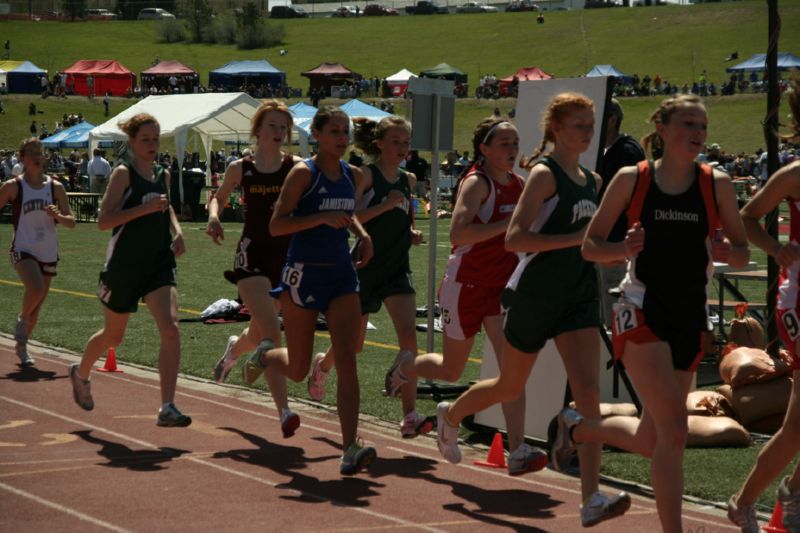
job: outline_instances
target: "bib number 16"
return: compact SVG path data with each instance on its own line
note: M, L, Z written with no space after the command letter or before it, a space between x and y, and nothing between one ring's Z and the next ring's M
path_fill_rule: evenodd
M299 287L303 276L303 272L294 268L290 266L286 266L283 271L282 280L288 286L296 288Z

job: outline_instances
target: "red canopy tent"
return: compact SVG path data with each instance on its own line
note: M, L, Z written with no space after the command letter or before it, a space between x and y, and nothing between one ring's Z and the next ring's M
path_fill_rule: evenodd
M325 95L331 96L331 86L342 85L349 82L352 83L362 79L361 75L338 63L323 63L311 70L301 73L302 76L309 78L310 82L309 86L309 90L318 89L322 89Z
M177 77L178 84L178 88L184 92L191 93L194 87L199 84L199 76L196 72L179 61L173 60L164 60L140 73L140 83L143 89L155 86L160 89L169 85L169 79L173 76Z
M74 94L88 96L87 78L92 75L94 95L103 95L109 90L113 96L125 96L129 88L133 87L135 83L135 74L120 63L114 60L80 60L61 72L74 80ZM67 86L71 85L68 77Z
M522 81L537 80L544 80L553 78L553 76L536 67L522 67L515 73L507 77L499 79L499 92L500 96L507 96L515 78L520 82Z

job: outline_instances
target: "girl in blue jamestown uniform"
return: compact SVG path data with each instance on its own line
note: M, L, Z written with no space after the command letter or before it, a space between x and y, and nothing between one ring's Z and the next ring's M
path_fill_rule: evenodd
M341 160L349 145L350 119L342 110L328 107L319 110L312 121L312 132L318 144L318 154L295 165L287 177L275 206L269 229L274 236L293 234L278 292L283 312L286 348L274 348L267 338L245 364L244 382L254 381L267 366L275 368L297 383L304 380L309 371L314 345L314 335L318 314L324 313L330 333L338 379L337 406L341 426L343 451L340 470L343 475L353 475L377 456L373 447L364 446L357 434L360 396L355 354L360 332L352 321L361 311L355 267L367 263L372 255L372 243L368 234L353 215L355 207L355 182L361 179L361 171ZM348 245L348 226L359 239L354 251L355 264Z

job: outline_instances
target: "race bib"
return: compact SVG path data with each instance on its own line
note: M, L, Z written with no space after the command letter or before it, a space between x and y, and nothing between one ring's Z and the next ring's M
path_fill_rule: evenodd
M627 302L618 302L613 305L614 317L614 332L617 336L637 328L638 326L637 314L636 312L637 308L632 304Z
M800 337L800 322L795 311L796 310L789 310L781 315L781 320L791 340L795 342L799 335Z
M283 283L291 287L296 288L300 286L303 276L303 272L299 270L287 265L283 270L282 279Z

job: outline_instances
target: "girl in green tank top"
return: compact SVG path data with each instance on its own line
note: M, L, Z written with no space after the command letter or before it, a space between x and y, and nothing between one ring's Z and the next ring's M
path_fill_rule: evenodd
M170 175L166 170L157 171L154 163L159 149L160 127L156 118L141 112L118 125L126 133L132 155L130 162L117 166L112 173L100 210L98 225L101 230L113 230L107 261L102 273L98 295L104 305L104 327L89 338L80 363L71 365L69 372L76 403L85 410L92 410L94 405L89 375L96 361L110 348L114 348L121 343L131 312L136 312L139 300L144 300L158 327L161 340L159 359L161 403L157 419L158 426L186 427L191 424L191 418L181 413L174 404L180 355L180 340L177 319L177 293L175 285L175 258L185 253L182 231L168 198ZM121 256L118 246L126 250Z
M503 303L506 309L502 366L499 377L476 383L452 404L442 401L437 409L440 453L453 463L461 459L457 444L458 424L467 416L487 408L496 403L518 397L523 391L539 352L549 339L553 339L564 363L572 395L588 416L599 417L599 366L600 362L599 307L596 291L580 251L586 225L596 209L596 191L601 181L599 176L582 168L578 159L590 146L594 132L595 112L593 101L580 93L560 93L553 98L544 112L543 123L544 136L540 149L522 166L530 168L530 174L507 230L506 248L523 256L509 282ZM625 492L611 497L599 492L600 446L592 443L579 448L582 497L581 520L584 528L623 513L630 507L630 498ZM536 258L554 258L553 265L539 272L518 289L520 279L527 280L526 270L537 269ZM548 143L554 144L543 164L527 165L544 151ZM594 287L595 293L586 295L586 287Z
M374 254L369 263L358 271L362 312L358 350L362 350L369 314L377 312L383 302L395 326L400 348L398 358L415 356L417 352L416 327L416 301L409 264L409 247L422 242L422 233L414 228L411 210L411 191L415 189L416 177L399 167L408 153L411 130L410 124L404 118L389 116L377 123L364 119L355 121L354 142L374 162L361 168L364 177L356 184L357 217L371 237ZM416 379L402 389L402 410L401 433L404 438L410 438L430 431L433 427L433 420L416 413ZM313 399L321 399L328 373L334 364L333 350L329 348L327 354L316 354L308 384L309 393Z

